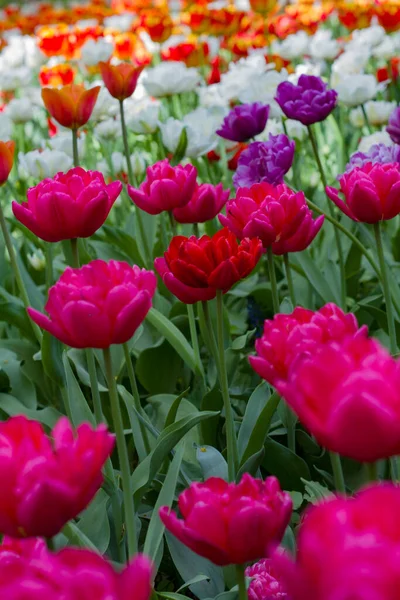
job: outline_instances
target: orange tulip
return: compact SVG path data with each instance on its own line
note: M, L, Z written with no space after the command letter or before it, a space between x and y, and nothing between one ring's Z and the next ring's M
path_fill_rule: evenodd
M15 142L11 141L6 142L0 141L0 185L3 185L7 180L13 166L15 146Z
M111 95L121 101L122 101L131 96L135 91L139 77L144 67L139 67L126 63L121 63L115 66L105 62L100 62L99 65L102 78L106 87Z
M62 126L75 130L86 124L91 115L101 88L98 86L86 90L83 85L68 84L60 89L50 88L44 88L42 91L42 98L46 108L52 117Z

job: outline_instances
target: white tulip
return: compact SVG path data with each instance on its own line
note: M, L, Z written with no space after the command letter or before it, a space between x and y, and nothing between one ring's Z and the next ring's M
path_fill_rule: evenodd
M363 152L368 152L373 145L378 144L384 144L387 146L392 146L393 143L389 135L386 131L379 131L362 138L358 147L358 151Z
M105 62L109 60L113 53L113 44L106 41L102 38L97 39L99 40L90 39L85 42L81 49L81 58L83 63L87 66L95 66L101 61Z
M119 109L118 106L118 101L114 98L111 95L106 88L102 86L96 101L91 117L91 123L97 122L116 115ZM97 82L93 85L98 85L101 83Z
M45 150L41 151L35 150L24 154L20 152L18 155L18 167L20 177L25 178L29 176L33 177L38 180L41 180L45 178L52 177L57 173L61 171L66 172L73 166L73 159L65 153L60 151L50 150Z
M124 104L127 127L136 134L146 134L153 133L157 130L160 113L160 103L157 101L146 101L146 103L137 104L136 100L131 102L126 101Z
M13 123L9 117L8 115L3 112L1 113L0 114L0 140L7 141L11 139L13 131Z
M163 62L151 69L148 69L145 73L145 77L143 80L143 84L148 94L154 97L161 97L179 93L189 92L194 90L200 82L201 78L196 68L188 68L184 63L178 62Z
M332 32L328 30L319 30L312 38L309 44L309 48L311 56L317 60L332 60L337 57L340 50L340 46L337 40L332 39Z
M14 123L19 124L25 123L32 120L34 113L32 104L29 98L24 97L22 98L15 98L10 101L5 110L5 112L11 119Z
M128 13L124 13L117 15L113 15L104 19L104 27L122 32L126 32L130 31L132 25L135 19L134 14Z
M67 154L72 160L73 156L72 141L71 131L61 131L48 140L44 140L44 146L54 151L58 151ZM80 133L78 140L78 152L80 157L84 156L85 146L85 138L84 134Z
M113 119L108 119L99 123L94 129L95 135L102 139L107 140L114 140L121 135L121 126L119 122Z
M300 31L296 33L288 36L281 42L273 42L273 53L278 53L283 59L290 60L297 59L301 57L308 52L309 41L309 37L304 31Z
M339 101L345 105L351 107L358 106L374 98L379 90L378 84L375 77L373 75L365 74L360 74L358 75L347 75L343 77L335 87L338 94Z

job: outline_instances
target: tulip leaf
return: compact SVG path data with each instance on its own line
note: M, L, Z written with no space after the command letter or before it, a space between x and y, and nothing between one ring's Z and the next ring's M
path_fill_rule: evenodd
M171 507L174 500L176 487L179 476L182 461L185 447L185 443L183 441L179 446L171 463L155 504L153 510L145 540L143 553L153 560L156 558L163 536L165 528L159 516L159 509L163 506Z
M23 335L32 341L36 339L32 327L31 323L24 306L18 299L11 297L13 301L4 301L0 302L0 312L2 320L9 325L12 325L18 328ZM2 290L0 287L0 293L2 296Z
M165 421L165 426L163 427L168 427L168 426L173 424L176 420L178 411L182 401L189 391L189 388L185 390L178 396L177 396L171 405L167 414Z
M260 414L265 407L271 394L270 393L270 386L263 380L255 389L251 395L247 403L246 409L238 435L238 445L239 455L242 456L251 434L254 429L258 418Z
M67 353L64 351L63 358L63 362L65 370L67 391L72 420L74 425L77 426L83 422L87 421L93 424L95 423L94 416L81 389L77 380L72 370Z
M155 327L160 334L163 335L184 361L193 372L198 372L195 358L193 350L191 346L185 337L177 327L166 317L156 309L152 308L147 315L146 319L151 325Z
M96 547L100 554L104 554L108 547L110 540L110 526L107 512L107 508L109 497L104 490L100 489L92 501L82 515L78 525L79 529Z
M259 468L262 463L265 453L265 449L263 446L260 450L248 458L241 466L238 472L236 477L236 481L239 482L244 474L247 473L255 477L257 476L257 472Z
M204 575L198 575L186 582L179 588L178 588L177 592L179 592L188 587L196 583L198 583L202 581L209 580L209 577Z
M211 446L203 445L205 446L198 446L196 452L196 457L202 469L204 481L210 477L218 477L228 481L228 466L226 460L218 450Z
M18 399L9 394L0 393L0 409L10 417L23 414L30 419L36 420L50 428L52 428L62 415L57 410L52 407L48 407L38 410L32 410L23 405Z
M340 306L340 300L338 288L332 289L328 282L322 274L320 269L311 258L309 252L306 250L298 253L293 258L294 261L295 259L304 271L309 281L313 287L318 293L320 295L324 302L334 302Z
M271 422L280 400L279 396L276 392L268 398L267 402L259 413L249 436L244 439L248 440L245 448L242 453L240 465L241 466L252 456L259 452L264 445L271 423ZM248 421L251 419L249 414ZM248 427L247 422L245 427Z
M183 367L182 359L178 354L165 339L161 345L146 349L140 353L136 363L136 375L141 384L149 393L154 394L165 392L172 393L176 388L176 384ZM157 365L157 377L154 376L154 366Z
M282 488L302 492L304 488L301 478L310 480L310 472L307 463L300 457L291 451L285 446L268 437L265 444L265 454L262 465L270 474L278 477L281 484Z
M41 350L41 358L44 370L48 377L61 387L65 387L65 372L63 364L63 346L59 340L54 337L48 332L44 331L43 334Z
M135 505L138 506L140 499L152 481L165 459L185 434L203 420L216 416L219 413L208 411L204 411L184 418L164 429L159 436L156 446L152 451L137 467L132 476L132 489L134 496Z

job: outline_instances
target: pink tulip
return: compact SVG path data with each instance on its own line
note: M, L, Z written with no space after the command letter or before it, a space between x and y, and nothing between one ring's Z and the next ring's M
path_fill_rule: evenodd
M348 336L353 336L358 330L360 335L365 335L366 331L364 327L359 330L356 318L353 314L345 314L336 304L330 303L315 312L298 306L291 314L276 314L273 319L264 321L264 331L262 337L258 339L254 345L258 356L250 356L249 361L254 370L271 385L275 385L279 381L286 381L291 364L301 355L307 353L311 355L317 345L331 341L339 341Z
M225 205L229 197L230 191L224 190L221 183L215 186L211 184L204 183L198 186L188 203L182 207L173 209L173 215L176 221L180 223L202 223L212 219L220 212Z
M239 239L259 237L262 241L264 248L271 247L274 254L279 255L291 252L301 251L308 247L314 239L321 228L324 220L322 216L313 221L313 216L308 206L303 192L295 192L283 183L275 186L268 183L258 183L249 188L241 188L237 190L236 198L229 200L226 206L226 215L219 215L219 219L222 225L228 227Z
M399 515L400 495L400 487L387 483L367 487L354 498L333 497L309 509L304 516L297 540L297 556L295 561L286 555L274 557L273 562L292 600L397 600L399 596L400 582L400 519Z
M147 168L146 172L147 176L145 180L138 189L128 185L128 193L134 204L144 211L150 214L155 215L159 214L164 211L171 211L176 208L182 207L188 203L192 197L197 185L196 181L197 171L195 167L189 164L184 166L178 165L174 167L170 165L168 159L164 159Z
M168 530L193 551L218 565L241 564L266 556L280 542L291 516L292 502L289 494L281 491L278 480L272 476L263 481L252 477L246 473L239 484L229 483L219 478L210 478L203 483L193 483L179 497L178 506L184 520L179 519L168 507L161 507L160 518Z
M40 238L48 242L56 242L68 239L90 237L101 227L107 218L110 211L122 188L121 182L116 181L106 186L102 173L95 171L86 171L80 167L76 167L65 173L58 173L52 178L45 179L27 192L27 202L20 204L14 201L11 207L16 218L31 231Z
M397 163L378 164L367 163L360 167L356 167L339 178L340 190L332 187L326 187L327 196L352 220L373 224L383 220L389 220L400 214L400 171ZM339 191L343 194L344 200L340 199Z
M50 288L48 300L45 307L49 317L32 308L28 308L28 312L33 321L67 345L76 348L106 348L113 344L123 344L131 338L150 310L157 283L154 273L135 266L131 266L124 262L95 260L79 269L67 268L55 285Z
M51 440L45 433L41 424L30 420L23 416L17 416L0 423L0 474L2 489L0 501L0 532L15 537L31 537L36 536L51 537L57 534L67 522L77 516L90 502L102 484L103 480L101 469L113 449L114 436L108 433L105 425L100 425L96 430L86 423L81 424L74 433L70 423L66 418L61 418L52 431Z
M290 600L288 595L286 592L282 583L282 578L270 559L263 559L246 569L245 572L246 577L252 579L248 588L248 600Z
M120 572L116 571L111 564L99 555L87 550L67 548L56 553L49 552L43 540L22 540L5 539L0 547L0 597L8 600L149 600L151 593L152 565L149 559L142 555L138 555Z
M347 337L341 341L317 345L309 354L305 354L291 364L287 380L276 382L276 388L298 416L300 420L321 445L329 450L362 462L370 462L400 454L400 361L395 359L376 341L361 335Z

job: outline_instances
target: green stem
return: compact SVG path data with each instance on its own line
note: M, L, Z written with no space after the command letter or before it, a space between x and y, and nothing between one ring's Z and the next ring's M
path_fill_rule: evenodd
M73 153L73 161L74 167L78 167L79 166L79 162L78 141L78 134L77 129L72 129L72 133Z
M339 260L341 287L341 298L342 308L346 308L346 286L345 263L343 250L338 230L335 227L334 231L335 239ZM318 168L325 193L326 193L327 182L325 174L319 154L314 132L310 124L308 127L309 136ZM331 201L328 199L328 209L332 218L334 215L334 210Z
M379 480L378 473L378 466L377 462L373 462L371 463L365 463L365 466L367 474L367 481L370 482L375 482Z
M171 227L172 235L175 236L176 236L177 232L177 227L176 222L172 213L172 211L168 211L169 218Z
M368 130L369 134L372 134L373 132L369 119L367 114L366 109L364 103L363 105L362 103L361 108L364 118L364 120Z
M289 255L284 253L283 257L288 287L289 293L293 308L297 307L296 306L296 300L295 291L291 270L289 259Z
M340 493L345 494L346 490L343 472L341 462L340 456L336 453L330 452L331 465L332 467L334 482L336 491Z
M139 414L143 414L143 410L141 405L140 396L130 354L130 351L127 343L124 343L123 346L124 356L132 393L134 407ZM144 449L146 453L146 455L149 454L151 449L148 437L147 431L143 423L139 421L139 425L142 436Z
M71 241L70 242L72 254L72 267L75 268L80 268L79 249L78 242L78 238L73 238L69 240Z
M220 383L224 406L226 425L227 449L228 469L229 481L235 481L239 463L238 451L234 419L230 399L228 381L225 358L224 341L223 316L223 292L219 289L217 292L217 336L219 372Z
M274 259L271 247L268 247L267 250L268 268L271 287L272 298L273 306L273 310L275 314L279 313L279 309L280 307L278 291L274 263Z
M47 290L52 286L53 280L53 266L52 261L53 263L52 250L52 243L46 243L45 248L46 249L45 256L46 263L45 267L45 271L46 289Z
M392 478L393 483L397 483L399 479L398 462L398 457L394 456L389 459L390 463L391 478Z
M380 222L374 224L374 230L376 242L378 257L382 278L382 285L385 301L388 327L390 342L390 349L392 354L397 353L397 344L395 324L393 311L392 300L389 283L383 247Z
M93 350L90 348L86 348L86 356L87 362L90 381L92 400L96 422L98 424L104 422L104 419L98 385L98 381Z
M203 365L201 360L199 343L198 339L196 323L193 305L191 304L187 304L187 310L189 321L190 332L191 336L191 340L193 348L198 369L200 374L204 379L204 372Z
M74 522L70 521L63 528L62 532L71 544L71 545L80 547L88 549L98 554L99 552L97 548L91 541L78 527Z
M133 497L128 452L125 440L122 415L116 386L116 382L113 374L112 363L110 348L105 348L103 352L106 375L109 391L110 403L112 416L116 437L123 489L125 520L128 543L128 552L130 558L137 552L137 540Z
M7 225L2 207L0 201L0 224L11 265L18 288L25 308L29 308L30 303L26 288L19 268L13 243ZM42 341L42 334L40 328L30 319L31 327L40 345Z
M239 600L248 600L248 595L246 585L245 573L245 569L244 565L236 565L236 578L238 586L238 596Z
M120 101L120 110L121 126L125 158L126 158L128 173L128 180L131 185L137 187L137 182L133 172L129 148L127 128L126 126L124 110L123 101ZM135 209L137 217L137 220L143 244L145 256L144 258L146 267L150 266L151 260L150 248L148 244L143 221L141 211L137 206Z

